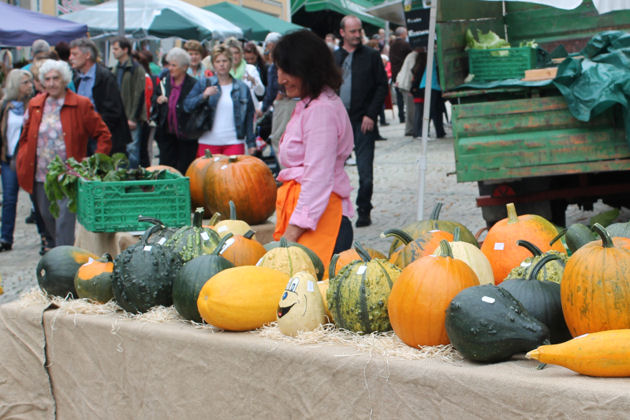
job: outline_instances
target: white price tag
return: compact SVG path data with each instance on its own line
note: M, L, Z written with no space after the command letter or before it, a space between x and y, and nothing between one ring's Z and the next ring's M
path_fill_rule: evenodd
M88 265L93 263L95 260L93 258L89 257L88 262L83 265Z
M523 261L520 265L522 267L527 267L531 266L531 262L527 261Z
M256 264L256 266L260 266L264 257L264 256L260 258Z
M209 236L207 232L203 231L200 236L201 236L201 238L205 241L209 240Z
M486 303L493 304L495 301L495 299L491 297L487 296L483 296L481 300Z
M500 242L496 242L494 245L494 250L504 250L505 244Z
M367 268L367 265L361 265L357 270L357 275L361 275L364 274Z
M158 242L159 245L162 245L168 240L164 237L162 237Z
M222 165L220 169L223 170L224 170L229 166L227 165Z
M213 159L215 162L220 160L221 158L217 156L218 157L214 157Z
M314 290L314 283L312 281L308 281L307 284L307 291L309 292L313 292Z
M224 244L222 248L219 253L220 254L224 253L235 241L235 239L233 238L229 238ZM259 261L260 263L260 260Z
M146 246L144 246L143 250L146 251L151 251L152 247L153 246L148 245Z
M224 226L221 226L216 230L220 233L222 233L228 230L229 229L228 226L222 225Z

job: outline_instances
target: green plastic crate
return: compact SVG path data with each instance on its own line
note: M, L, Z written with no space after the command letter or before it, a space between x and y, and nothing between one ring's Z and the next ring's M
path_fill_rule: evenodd
M141 231L147 229L151 224L144 222L138 222L139 215L160 219L168 227L178 227L190 224L190 195L189 178L165 171L164 179L152 180L107 182L79 180L78 189L78 204L77 217L79 221L88 231L99 232L112 232Z
M522 79L525 74L525 70L533 69L536 65L537 57L536 49L529 47L520 47L516 48L482 49L472 49L468 50L469 65L469 73L474 75L473 82L486 82L505 79Z

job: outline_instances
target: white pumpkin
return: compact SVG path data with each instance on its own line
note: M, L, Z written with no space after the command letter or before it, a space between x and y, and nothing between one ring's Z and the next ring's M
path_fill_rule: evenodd
M494 275L489 261L479 248L469 243L461 241L448 242L451 247L454 258L463 261L470 266L477 276L481 285L486 284L494 284ZM440 247L439 245L433 253L433 255L441 255Z
M316 277L307 271L302 271L295 274L289 281L278 305L277 320L280 331L285 335L296 336L299 331L310 331L324 323L326 318L322 295L318 286Z

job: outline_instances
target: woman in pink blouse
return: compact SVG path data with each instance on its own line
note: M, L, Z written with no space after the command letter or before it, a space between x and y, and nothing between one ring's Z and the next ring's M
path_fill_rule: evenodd
M353 236L352 228L349 218L353 216L353 209L350 199L351 186L343 164L353 150L353 136L351 124L344 106L334 90L338 89L342 80L331 53L324 41L311 32L304 30L284 35L275 47L273 55L278 74L278 81L284 88L287 96L301 99L296 106L279 146L279 159L284 168L277 177L284 184L279 188L276 209L277 221L274 237L277 241L283 235L287 240L301 243L316 252L326 267L333 254L351 247Z

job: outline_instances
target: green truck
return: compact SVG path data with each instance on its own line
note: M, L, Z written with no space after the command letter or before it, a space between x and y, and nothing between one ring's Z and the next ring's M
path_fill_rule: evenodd
M616 106L586 122L577 121L570 113L565 99L553 84L542 86L518 86L495 88L460 88L469 72L465 35L467 30L493 31L501 36L505 35L513 47L522 42L534 40L546 51L552 51L561 45L570 53L578 53L594 35L605 30L630 31L630 9L599 15L590 0L573 10L564 10L522 2L504 2L439 0L436 29L438 70L443 96L452 102L452 123L458 182L477 182L479 187L477 203L488 226L505 217L505 203L514 202L519 213L537 213L560 225L564 225L566 205L577 204L588 211L599 198L613 206L630 206L630 149L620 107Z

